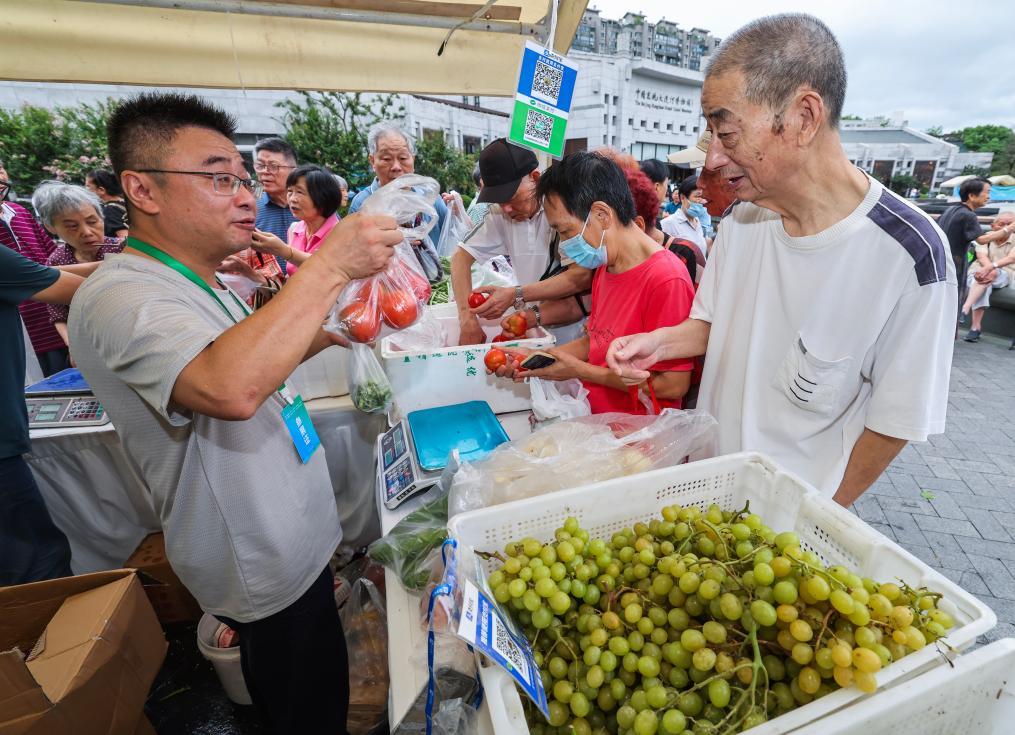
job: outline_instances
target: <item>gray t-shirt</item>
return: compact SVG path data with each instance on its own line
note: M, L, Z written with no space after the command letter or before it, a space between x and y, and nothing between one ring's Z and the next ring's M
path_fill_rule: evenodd
M205 611L245 622L261 619L284 609L302 595L325 567L341 539L341 528L323 449L318 449L306 465L302 464L281 416L284 400L275 392L248 421L227 421L185 411L169 404L173 387L183 368L233 323L209 294L166 265L138 256L123 254L108 257L75 295L67 324L75 361L110 416L123 445L149 488L165 534L167 555L172 567ZM219 298L238 321L245 315L225 290Z

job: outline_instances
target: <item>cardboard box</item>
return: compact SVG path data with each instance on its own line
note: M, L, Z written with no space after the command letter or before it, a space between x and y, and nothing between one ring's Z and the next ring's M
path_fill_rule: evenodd
M163 533L155 533L146 537L124 565L127 568L138 569L139 578L160 622L164 624L182 622L193 622L200 619L202 611L196 600L182 583L172 569L166 557Z
M162 629L133 570L116 570L3 588L0 592L0 735L51 735L69 733L76 735L131 735L152 731L143 713L143 707L150 688L166 654L167 645Z

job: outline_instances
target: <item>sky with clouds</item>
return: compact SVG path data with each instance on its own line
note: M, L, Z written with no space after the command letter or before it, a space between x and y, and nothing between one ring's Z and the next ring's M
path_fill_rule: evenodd
M947 131L977 124L1004 124L1015 128L1015 0L880 0L840 0L836 2L794 2L790 0L733 0L686 2L659 0L590 0L589 8L598 8L606 18L619 18L629 11L642 13L651 23L663 17L687 28L704 28L722 38L756 17L779 12L808 12L822 19L836 35L844 50L849 80L844 113L865 117L902 111L912 127L923 130L939 124Z

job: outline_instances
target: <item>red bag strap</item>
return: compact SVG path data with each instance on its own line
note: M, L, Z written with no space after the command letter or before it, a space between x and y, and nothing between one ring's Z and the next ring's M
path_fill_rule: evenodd
M654 390L652 377L650 376L647 381L648 391L654 413L655 416L661 413L661 408ZM628 390L631 400L633 413L640 413L639 408L641 404L638 394L639 390L639 385L631 385Z

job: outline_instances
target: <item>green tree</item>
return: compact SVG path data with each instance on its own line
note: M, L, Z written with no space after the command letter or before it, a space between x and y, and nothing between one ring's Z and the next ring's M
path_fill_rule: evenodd
M964 145L971 151L1001 153L1015 135L1011 128L1003 125L980 125L966 128L960 131Z
M925 133L934 137L941 138L944 134L942 126L939 125L930 127L926 130Z
M988 168L971 165L966 165L959 174L962 175L969 175L986 177L991 174Z
M1001 175L1006 174L1011 175L1015 175L1015 137L1012 137L1000 152L995 153L990 171L991 175Z
M366 101L361 93L299 92L301 100L285 100L275 104L283 111L282 122L286 129L285 137L294 148L301 163L313 163L325 166L346 178L354 190L370 185L374 175L367 160L367 136L371 126L383 120L402 121L405 112L396 95L372 96Z
M27 105L12 111L0 110L0 156L20 193L29 194L42 179L55 179L83 184L87 171L109 165L106 137L106 123L116 103L110 99L99 103L49 109Z
M472 175L475 163L475 158L460 151L448 143L442 132L424 135L423 139L417 142L417 153L415 165L416 173L434 178L439 182L442 191L456 190L467 200L475 194L476 188Z
M891 190L903 196L907 195L910 189L916 187L919 191L925 188L921 182L913 176L908 174L896 174L891 178L890 187Z

